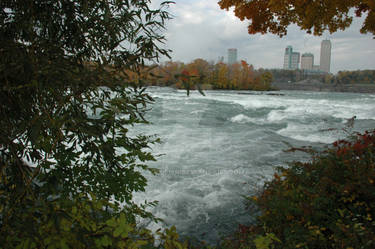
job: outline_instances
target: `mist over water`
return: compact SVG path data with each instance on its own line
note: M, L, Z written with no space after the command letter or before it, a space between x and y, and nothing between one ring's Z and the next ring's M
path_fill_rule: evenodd
M243 195L252 195L262 186L265 181L271 178L277 166L283 166L294 160L308 160L309 156L302 153L287 153L282 151L289 148L287 144L294 146L312 146L316 148L323 148L338 139L347 137L347 133L341 130L349 118L356 116L356 121L352 130L361 132L375 127L375 95L362 94L282 91L284 96L268 95L254 92L250 95L246 94L252 92L224 91L205 91L207 97L193 91L190 97L186 97L186 91L163 88L148 88L150 95L154 97L155 101L146 117L153 124L137 127L138 131L149 135L156 134L162 139L163 143L152 147L154 154L165 154L149 166L160 169L160 174L155 176L147 175L148 185L145 193L136 193L135 202L158 200L159 204L150 211L166 222L165 226L175 225L180 233L213 243L221 237L235 230L239 223L247 224L253 221L255 214L251 216L245 208ZM148 224L149 228L155 229L164 225L160 224ZM335 127L339 130L321 131Z

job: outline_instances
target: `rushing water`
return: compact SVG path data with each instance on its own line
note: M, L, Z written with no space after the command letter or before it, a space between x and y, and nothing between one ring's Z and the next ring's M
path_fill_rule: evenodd
M356 116L354 127L348 131L362 131L375 128L375 95L343 93L335 93L282 91L283 96L247 92L225 91L206 91L206 97L193 92L190 97L186 97L186 91L178 91L167 88L150 88L149 92L156 100L146 118L154 124L138 128L146 134L158 134L163 143L152 148L155 154L166 154L150 165L161 170L158 176L148 175L148 186L145 193L136 193L135 201L141 202L146 199L159 201L158 205L151 211L158 217L163 219L167 226L175 225L180 233L213 243L220 237L233 231L239 223L250 223L254 217L245 208L243 195L252 195L268 179L272 176L277 166L285 166L289 162L295 160L307 160L308 156L302 153L286 153L287 145L298 146L309 145L318 148L323 148L339 138L344 138L348 135L342 129L349 118ZM150 224L151 229L161 225ZM337 129L328 131L331 127Z

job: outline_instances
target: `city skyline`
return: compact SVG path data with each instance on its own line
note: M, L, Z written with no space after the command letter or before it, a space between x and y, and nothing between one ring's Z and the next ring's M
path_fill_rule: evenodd
M314 64L314 54L309 52L303 53L301 57L299 52L293 51L293 47L289 45L285 48L284 60L283 65L283 69L288 70L303 69L301 70L317 71L331 73L330 69L331 63L331 52L332 44L330 40L326 39L321 41L320 58L320 64Z
M232 13L220 9L216 0L199 1L195 0L180 0L167 9L175 17L167 23L165 48L173 50L171 54L173 60L188 63L197 58L217 62L219 56L226 56L228 48L238 48L238 60L245 60L256 68L282 68L283 59L279 56L284 53L285 48L288 44L301 53L312 52L315 56L316 65L320 60L320 41L328 37L333 42L331 72L336 73L341 70L375 69L375 41L370 34L364 35L359 32L363 19L354 18L353 24L345 31L340 31L333 34L325 33L320 37L310 35L293 25L289 27L287 36L280 38L273 34L261 35L248 35L247 30L247 22L242 22ZM157 6L162 1L152 0L153 5ZM168 61L166 57L161 61Z

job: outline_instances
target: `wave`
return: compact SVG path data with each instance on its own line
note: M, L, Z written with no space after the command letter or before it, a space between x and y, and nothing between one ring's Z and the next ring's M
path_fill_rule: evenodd
M317 125L305 125L294 123L288 123L287 127L277 131L277 134L297 140L302 141L315 142L328 144L332 143L337 140L342 136L343 136L342 132L334 130L335 131L322 131L323 124Z
M313 103L310 101L305 101L307 102L300 101L300 103L288 107L284 110L271 110L266 119L270 122L278 122L288 120L298 120L311 118L316 120L319 119L324 120L328 118L332 118L344 120L348 119L354 116L358 119L362 120L366 120L370 119L375 120L375 102L371 105L367 106L356 104L351 104L347 103L343 104L339 104L330 102L326 103L318 102Z
M243 114L238 114L240 115L237 115L231 118L230 121L234 123L242 123L240 124L247 123L255 123L255 124L259 123L260 119L252 118L249 117Z

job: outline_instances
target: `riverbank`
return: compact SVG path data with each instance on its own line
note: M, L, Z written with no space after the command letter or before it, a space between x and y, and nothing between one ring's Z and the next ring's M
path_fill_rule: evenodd
M302 81L298 82L293 82L295 83L287 82L272 82L272 88L279 90L295 90L307 91L330 92L345 92L360 93L364 93L375 94L375 84L329 84L316 81Z

